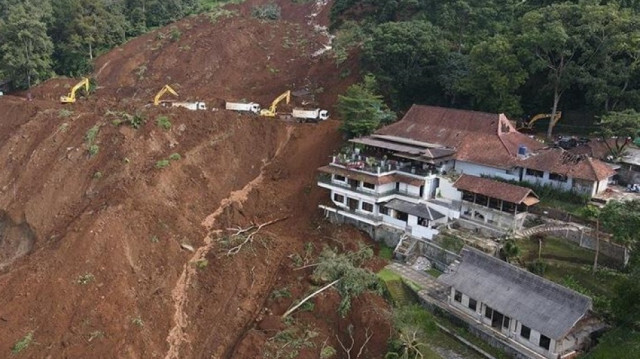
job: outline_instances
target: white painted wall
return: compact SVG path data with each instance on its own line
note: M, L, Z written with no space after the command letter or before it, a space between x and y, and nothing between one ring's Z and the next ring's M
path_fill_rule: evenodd
M391 183L382 184L377 186L377 193L385 193L387 192L395 189L395 182L391 182Z
M382 215L383 221L383 222L392 226L400 229L405 230L406 228L407 223L387 215Z
M488 176L493 176L498 177L509 180L519 180L519 175L507 174L507 170L471 163L463 161L456 161L455 170L460 173L477 176L479 177L483 175Z
M439 186L439 192L441 197L446 199L458 201L462 199L462 192L458 191L457 189L453 187L453 182L448 179L449 178L444 177L440 177Z
M543 176L542 178L533 176L526 175L526 168L523 174L523 180L532 183L536 183L540 185L549 185L562 190L568 191L572 189L573 185L573 178L569 177L566 182L562 182L549 179L549 172L544 172Z

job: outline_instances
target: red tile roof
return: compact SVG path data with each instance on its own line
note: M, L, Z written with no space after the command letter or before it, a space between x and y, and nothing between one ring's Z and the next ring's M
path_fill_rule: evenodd
M541 171L547 171L579 179L594 181L600 181L608 178L615 174L615 171L607 164L597 159L594 159L585 155L576 155L564 150L560 148L549 148L538 151L525 159L521 160L521 166Z
M456 159L504 168L513 167L519 145L525 145L529 151L543 148L542 144L517 131L503 114L495 114L430 106L414 105L401 120L377 131L376 135L396 136L426 143L455 148L457 150Z
M509 202L518 204L522 203L530 197L537 198L537 196L531 189L511 184L490 179L463 174L453 185L457 189L471 192L479 194ZM532 199L526 202L533 203Z

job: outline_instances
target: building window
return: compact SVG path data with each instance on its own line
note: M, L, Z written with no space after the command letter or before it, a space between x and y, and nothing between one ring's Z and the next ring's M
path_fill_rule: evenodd
M477 301L475 299L469 298L469 301L468 308L474 311L477 309Z
M531 330L530 328L524 325L521 325L521 327L520 336L528 340L530 338Z
M542 178L544 173L545 172L531 169L526 169L526 174L527 176L531 176L535 177Z
M493 313L493 309L487 306L485 308L485 317L489 319L492 319Z
M389 209L386 207L382 205L380 205L379 208L379 212L384 215L389 215Z
M373 204L366 202L362 202L362 210L368 212L373 212L374 209Z
M510 324L510 318L506 316L504 316L502 327L505 329L508 329Z
M335 193L333 198L335 202L341 203L345 203L344 202L345 199L343 195Z
M375 189L375 185L370 183L364 182L362 182L362 187L368 189L373 190Z
M396 212L396 219L401 220L399 221L407 222L408 220L408 214L403 212L397 211Z
M334 180L340 182L346 182L346 177L339 175L334 175Z
M539 346L547 350L549 350L550 346L550 338L543 335L541 335L540 338L539 342Z
M554 181L563 182L567 182L568 178L567 176L555 173L550 173L549 175L549 179Z
M462 301L462 293L456 290L454 296L454 300L457 302L461 303Z

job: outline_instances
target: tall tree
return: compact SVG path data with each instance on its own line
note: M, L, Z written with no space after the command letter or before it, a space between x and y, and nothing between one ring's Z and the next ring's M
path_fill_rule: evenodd
M383 101L381 96L375 94L375 78L372 76L366 76L363 84L355 84L349 87L344 95L339 95L336 107L342 119L343 123L340 129L349 137L357 137L367 135L374 131L382 125L392 122L396 117L395 113L391 112Z
M603 116L598 124L599 133L608 149L610 154L616 158L622 156L628 144L640 136L640 114L631 108L620 112L611 112ZM614 142L609 141L615 136Z
M364 47L363 60L365 67L376 75L384 91L390 94L396 105L405 106L417 102L421 102L432 96L441 98L441 92L437 85L438 67L445 51L446 45L438 29L426 21L413 21L409 22L393 22L382 24L374 29L370 40L365 43Z
M51 56L53 49L53 45L47 34L47 29L44 19L50 15L49 11L48 2L36 4L36 1L27 0L13 4L6 9L6 17L0 21L0 67L5 74L11 77L16 87L21 88L29 88L32 84L47 78L51 72Z
M517 91L529 75L514 52L512 43L503 34L488 39L474 46L470 55L470 72L467 78L467 91L473 95L474 103L474 108L485 111L504 113L514 116L522 115L522 109Z

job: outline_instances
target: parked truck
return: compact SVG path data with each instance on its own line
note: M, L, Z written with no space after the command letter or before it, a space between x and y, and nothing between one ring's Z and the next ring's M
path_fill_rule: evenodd
M301 122L312 121L316 122L325 120L329 118L329 111L320 109L307 110L298 108L294 108L292 112L292 117L296 119Z
M182 107L186 108L190 110L207 110L207 108L205 102L198 101L196 102L189 102L167 101L161 101L160 105L161 104L164 107Z
M261 109L259 104L251 102L249 103L227 102L225 104L225 108L228 110L244 112L250 112L258 114L258 112L259 114Z

